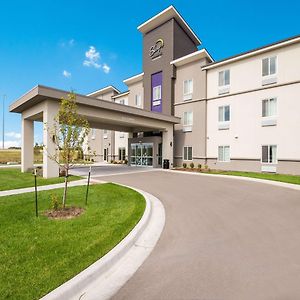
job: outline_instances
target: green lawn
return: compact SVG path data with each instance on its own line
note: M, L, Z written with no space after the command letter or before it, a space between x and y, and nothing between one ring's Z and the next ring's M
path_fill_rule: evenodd
M50 220L42 215L36 219L34 209L34 194L30 193L14 196L0 197L0 222L1 226L0 243L0 299L38 299L75 275L104 255L128 234L141 218L145 208L145 202L143 196L130 189L112 184L103 184L101 185L92 185L90 188L88 205L84 214L77 218L69 220ZM85 186L69 188L69 205L77 205L84 208ZM62 195L62 189L39 192L39 204L41 211L49 208L51 194Z
M239 176L263 179L282 182L296 184L300 184L300 176L292 175L281 174L261 173L251 172L231 171L221 171L211 170L210 174L217 174L228 175Z
M22 173L19 168L0 168L0 191L7 190L23 188L30 187L34 186L34 176L30 173ZM38 185L46 185L64 182L64 177L56 178L45 179L41 177L37 177L37 181ZM70 176L68 181L72 181L80 179L80 177L76 176Z

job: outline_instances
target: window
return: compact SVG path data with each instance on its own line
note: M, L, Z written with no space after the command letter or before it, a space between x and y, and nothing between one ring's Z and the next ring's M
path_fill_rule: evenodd
M218 161L223 162L229 162L230 160L230 146L219 146L218 149Z
M275 55L274 57L270 57L262 59L262 76L268 76L276 74L277 70L277 58Z
M230 85L230 70L226 70L219 72L219 87L227 86Z
M277 145L263 145L262 148L262 163L268 163L273 164L277 163Z
M192 131L193 119L193 112L184 112L183 117L183 131L186 132L190 132Z
M230 120L230 106L228 105L224 106L220 106L219 109L219 114L218 118L219 122L229 122Z
M126 148L124 147L120 147L118 150L118 157L119 161L124 161L126 158Z
M193 125L193 112L184 112L183 125L185 126L189 126Z
M266 99L262 100L262 117L267 117L276 116L277 112L277 99L275 98L269 98L271 99Z
M183 160L187 161L191 161L192 159L192 147L190 146L186 146L185 145L184 150Z
M125 104L125 99L122 99L118 102L123 105Z
M193 80L191 79L187 80L184 80L183 85L183 100L190 100L192 99L193 87Z
M137 107L141 107L142 106L141 95L135 95L135 104Z
M95 138L95 132L96 132L94 128L92 128L91 133L91 139L94 140Z
M161 98L161 85L160 85L153 87L153 101L160 100Z
M107 130L103 130L103 138L106 139L108 138L108 131Z

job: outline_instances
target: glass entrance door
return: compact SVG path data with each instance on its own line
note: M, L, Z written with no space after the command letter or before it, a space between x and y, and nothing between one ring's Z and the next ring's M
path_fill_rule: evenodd
M131 165L136 166L153 166L153 143L133 143L135 144L131 144Z

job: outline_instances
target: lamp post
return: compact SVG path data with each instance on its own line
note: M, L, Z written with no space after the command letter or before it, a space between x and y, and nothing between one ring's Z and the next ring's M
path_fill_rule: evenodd
M4 149L4 144L5 128L5 104L6 96L4 93L3 98L3 110L2 121L3 121L2 128L2 149Z
M87 185L86 196L85 203L87 206L88 196L90 182L91 170L91 165L89 168L88 179Z

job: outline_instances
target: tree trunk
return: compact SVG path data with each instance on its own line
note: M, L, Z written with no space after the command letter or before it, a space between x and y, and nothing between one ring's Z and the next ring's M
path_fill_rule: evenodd
M68 169L66 169L65 178L64 194L63 195L63 209L65 209L66 202L67 196L68 180Z

